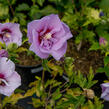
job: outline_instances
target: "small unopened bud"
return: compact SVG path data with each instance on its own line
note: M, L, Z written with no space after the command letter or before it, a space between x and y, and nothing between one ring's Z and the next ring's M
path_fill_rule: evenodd
M99 42L100 46L105 47L108 45L108 42L105 38L101 37L100 36Z
M95 95L93 90L91 89L82 89L84 90L83 95L85 95L87 98L92 99L93 99Z
M102 12L101 11L99 15L100 17L104 16L104 13Z

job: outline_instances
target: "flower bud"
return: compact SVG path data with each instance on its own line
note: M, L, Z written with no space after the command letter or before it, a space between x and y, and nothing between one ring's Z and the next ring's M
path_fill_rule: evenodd
M105 38L101 37L100 36L99 42L100 46L105 47L108 45L108 42Z
M104 13L101 11L99 14L100 17L104 16Z

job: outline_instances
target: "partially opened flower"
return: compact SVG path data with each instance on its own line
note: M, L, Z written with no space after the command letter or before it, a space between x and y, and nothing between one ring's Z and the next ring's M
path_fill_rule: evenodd
M3 57L1 58L0 59L0 93L6 95L6 96L10 96L13 92L15 89L21 85L21 79L19 75L15 70L15 64L10 60L7 59L9 58Z
M102 37L100 37L99 42L100 46L105 47L109 44L108 43L106 39Z
M0 52L0 57L8 57L8 51L4 50L6 49L1 49Z
M10 43L15 43L20 46L22 41L22 34L19 27L19 24L15 23L3 23L5 24L0 23L0 40L1 42L6 44L7 45Z
M40 58L45 59L43 58L48 58L50 54L51 55L57 60L58 60L65 54L67 47L67 40L72 37L72 35L69 28L65 23L61 22L58 16L59 15L55 15L53 14L48 16L41 18L43 19L37 20L35 20L29 23L28 26L28 32L29 42L32 43L30 47L30 51L31 50L37 54Z
M105 83L101 84L102 91L101 98L106 99L104 100L109 101L109 83Z

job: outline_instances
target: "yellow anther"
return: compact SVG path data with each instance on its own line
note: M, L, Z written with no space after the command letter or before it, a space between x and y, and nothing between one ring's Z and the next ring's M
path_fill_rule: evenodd
M51 37L51 33L47 33L44 38L46 39L50 39Z
M9 38L11 36L7 33L5 33L5 37Z

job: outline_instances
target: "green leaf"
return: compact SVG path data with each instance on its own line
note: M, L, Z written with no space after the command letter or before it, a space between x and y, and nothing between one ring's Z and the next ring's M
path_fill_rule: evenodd
M54 98L53 96L53 100L57 100L63 95L61 94L57 94Z
M43 103L40 99L32 98L32 103L35 108L41 107L43 104Z
M10 4L13 5L16 3L16 0L10 0Z
M24 52L28 50L29 49L21 47L17 49L16 52L19 53Z
M24 98L27 97L32 96L36 91L36 87L32 87L31 89L27 89L29 90L25 93Z
M75 109L77 109L80 105L84 104L85 100L84 96L79 96L78 101L79 102L75 103Z
M6 44L1 42L0 43L0 50L2 48L6 49Z
M96 72L103 73L101 72L105 72L105 69L101 67L97 69Z
M84 96L78 96L75 98L71 96L67 96L69 95L66 96L67 100L62 102L62 103L56 106L56 109L65 109L69 107L70 105L74 105L75 108L73 109L76 109L81 105L83 104L85 100Z
M95 96L94 100L93 101L89 100L88 101L85 105L83 105L81 109L103 109L104 106L103 105L102 101L98 100L100 99Z
M57 10L50 5L47 6L42 9L38 9L40 8L36 5L33 5L31 8L31 9L29 14L32 19L38 19L42 17L43 16L45 16L53 13L57 13Z
M107 57L104 57L104 62L105 66L109 64L109 56L105 56Z
M60 93L60 89L59 88L57 89L56 90L53 94L52 97L53 100L57 100L63 95Z
M19 46L15 43L10 43L7 48L7 50L12 51L16 50L18 47Z
M14 15L18 18L21 25L26 25L26 18L27 16L23 13L17 13Z
M100 3L100 8L107 9L109 9L109 0L102 0Z
M21 93L14 94L14 92L11 96L7 97L4 98L2 102L3 104L3 108L7 103L11 103L13 106L16 102L17 104L17 101L23 98L23 95L19 94Z
M23 44L28 41L28 38L25 38L22 43ZM26 29L25 31L27 31Z
M56 66L53 62L49 61L47 64L48 68L52 69L54 72L51 74L55 73L55 76L58 72L59 73L61 77L63 73L63 70L61 66L57 65Z
M21 89L17 89L13 92L18 93L24 93L25 91Z
M37 3L41 6L42 6L45 0L37 0Z
M42 63L43 69L49 72L51 72L51 71L48 65L48 60L47 59L43 59Z
M91 66L90 68L88 77L88 81L92 81L94 77L93 70Z
M109 77L109 67L108 66L104 66L104 68L100 67L102 68L97 69L97 72L102 72L100 73L105 72L108 77Z
M109 66L106 66L104 67L106 75L109 77Z
M94 42L89 49L89 51L92 50L96 50L100 49L99 43L98 42Z
M19 4L17 8L16 6L16 11L28 11L30 9L28 4L24 3L20 4Z
M0 19L2 19L7 18L7 17L9 14L9 9L7 5L0 4Z

